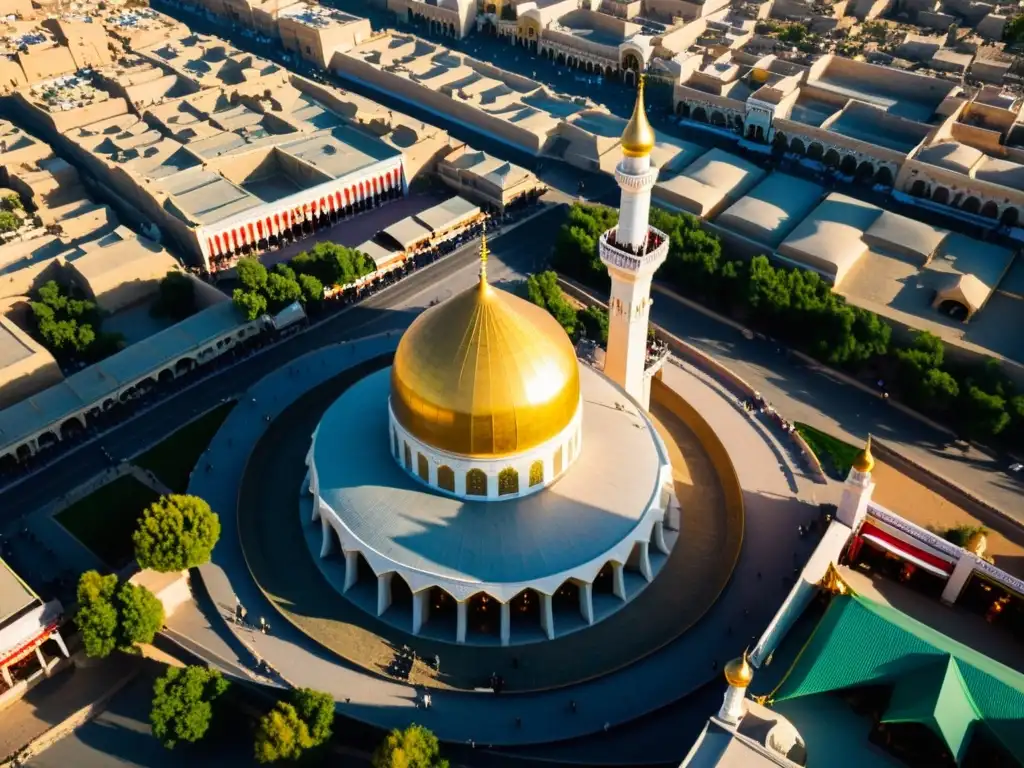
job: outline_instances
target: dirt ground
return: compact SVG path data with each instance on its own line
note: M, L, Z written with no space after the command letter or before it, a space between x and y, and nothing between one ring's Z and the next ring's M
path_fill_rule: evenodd
M953 504L938 494L889 466L878 461L872 473L876 486L873 497L877 503L921 526L938 533L961 524L978 525L980 521L965 510ZM987 555L992 557L996 566L1019 578L1024 578L1024 549L990 528L987 538Z

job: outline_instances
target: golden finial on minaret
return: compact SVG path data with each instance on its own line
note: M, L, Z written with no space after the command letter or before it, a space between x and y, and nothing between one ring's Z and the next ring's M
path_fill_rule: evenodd
M489 255L489 250L486 237L486 221L484 221L479 254L480 258L480 285L483 286L487 285L487 279L486 266Z
M644 103L645 75L640 74L638 78L637 96L633 112L621 138L621 144L624 155L628 157L643 157L648 156L654 147L656 139L655 134L647 118Z

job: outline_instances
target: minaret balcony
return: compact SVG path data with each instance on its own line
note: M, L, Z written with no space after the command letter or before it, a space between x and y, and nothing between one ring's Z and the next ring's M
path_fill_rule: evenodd
M641 192L653 188L657 180L659 169L654 166L638 172L630 171L623 163L619 163L615 170L615 178L620 188L632 192Z
M599 241L599 254L602 261L608 266L615 267L621 270L638 272L642 270L655 271L667 257L669 242L667 235L654 227L648 227L648 233L644 243L637 246L617 242L617 227L604 232Z
M669 346L665 343L661 341L656 341L648 344L645 355L645 366L644 370L645 376L655 376L664 366L671 353Z

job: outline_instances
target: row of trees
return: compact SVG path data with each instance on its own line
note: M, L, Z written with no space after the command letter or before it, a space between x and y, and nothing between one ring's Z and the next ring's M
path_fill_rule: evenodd
M195 743L204 737L217 717L229 685L218 671L199 666L188 666L183 668L170 667L155 682L150 714L150 721L154 735L165 748L172 749L182 742ZM257 761L263 764L297 760L328 741L332 734L335 716L335 701L329 694L307 688L293 689L286 699L279 700L271 710L260 717L256 726L254 751ZM372 761L373 768L448 768L448 762L440 757L440 744L432 732L418 724L390 732L374 753Z
M22 219L14 211L24 211L24 206L19 195L13 192L11 192L0 198L0 233L6 233L15 231L21 227Z
M585 334L587 338L597 341L601 346L607 346L609 318L607 311L597 306L590 306L583 309L578 309L566 299L559 286L557 272L547 271L539 274L529 275L527 281L528 296L531 302L548 311L559 323L570 337L575 341Z
M102 316L95 303L72 293L53 279L39 287L30 303L33 335L59 361L65 364L72 362L92 363L116 352L123 344L123 337L119 334L102 332Z
M944 342L928 332L918 333L909 344L894 342L890 325L875 313L851 305L814 271L774 266L764 254L747 261L725 259L719 239L701 228L699 220L691 215L651 209L651 224L669 235L669 254L657 277L678 292L710 306L793 346L832 366L860 376L894 383L893 394L969 438L998 443L1012 449L1024 449L1024 398L993 359L981 366L952 365L946 359ZM553 262L557 270L601 292L609 288L609 277L598 256L597 243L601 233L617 222L617 211L606 207L574 204L558 235Z
M318 242L313 248L297 255L286 264L282 263L269 270L254 258L244 258L237 261L236 270L241 287L234 290L233 301L247 319L252 320L267 312L276 313L293 302L299 301L307 308L315 307L323 300L325 286L346 285L376 270L373 261L360 251L329 242Z

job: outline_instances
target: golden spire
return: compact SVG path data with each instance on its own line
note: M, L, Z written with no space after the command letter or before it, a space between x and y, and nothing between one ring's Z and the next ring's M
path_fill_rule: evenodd
M484 221L479 254L480 258L480 269L479 273L480 279L480 287L483 288L488 285L487 280L486 266L489 255L489 251L486 238L486 221Z
M734 687L747 688L752 680L754 672L753 668L749 662L748 648L743 654L742 657L734 659L726 664L723 673L729 685Z
M856 456L852 464L852 468L861 473L868 473L873 470L875 463L871 450L871 435L869 434L864 448Z
M830 563L825 573L817 585L822 591L832 595L841 595L852 594L852 591L839 572L834 563Z
M645 76L641 74L638 80L637 96L633 112L621 138L622 153L627 157L644 157L649 155L653 148L656 140L655 135L646 115L643 98L645 82Z

